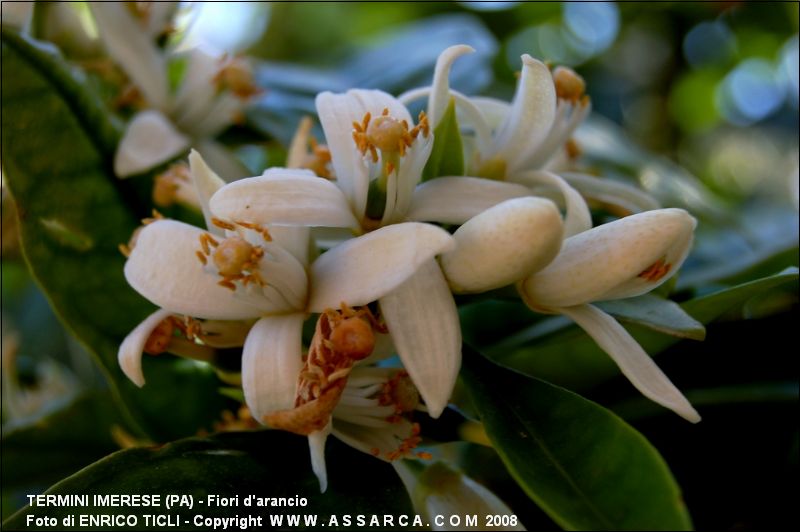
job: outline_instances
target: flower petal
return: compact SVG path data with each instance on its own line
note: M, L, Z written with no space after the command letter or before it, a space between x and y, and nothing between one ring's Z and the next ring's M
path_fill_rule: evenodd
M263 423L264 416L275 411L294 408L297 389L297 383L303 365L301 339L304 317L301 313L288 315L264 317L257 321L246 338L242 356L242 385L246 401L254 419Z
M139 233L134 247L124 269L126 279L135 290L155 304L176 313L204 319L232 320L254 318L263 311L255 306L236 299L231 291L217 284L218 277L206 272L195 254L200 247L198 238L204 231L184 223L170 220L160 220L145 226Z
M432 225L417 223L404 223L384 227L338 245L319 257L311 267L312 284L308 307L310 312L321 312L328 308L338 308L343 301L351 306L364 305L377 300L397 287L410 277L424 264L436 255L454 248L454 239L445 231Z
M692 423L700 422L700 416L683 395L628 332L611 316L591 305L580 305L572 307L561 308L557 310L570 317L590 335L604 351L609 354L622 372L641 393L655 402L675 412Z
M294 169L273 169L268 170L264 175L240 180L229 184L217 192L211 199L211 211L217 216L225 219L263 224L340 227L358 227L358 222L351 212L346 199L341 190L329 180L314 176L310 171Z
M391 191L393 181L390 177L387 197L387 207L384 214L384 220L393 223L398 223L404 220L413 200L413 194L422 177L423 171L433 147L434 136L430 133L427 137L420 135L414 143L408 150L405 156L400 163L394 183L394 195ZM389 199L390 194L395 196L394 204L390 206Z
M526 197L508 200L493 207L474 217L459 228L453 235L456 240L456 249L442 255L440 263L453 291L459 293L478 293L512 284L541 269L553 260L560 249L563 237L563 227L560 214L554 203L544 198Z
M512 183L508 183L473 177L440 177L426 182L418 186L414 192L407 220L426 221L459 225L487 209L507 200L532 195L531 191L525 186Z
M328 484L325 457L325 445L327 438L331 431L331 423L329 422L323 430L312 432L308 438L312 469L318 479L320 486L320 492L324 493L327 489Z
M461 364L461 334L457 309L448 285L436 261L429 260L407 281L379 300L381 311L404 366L426 404L430 415L435 418L439 416L447 405Z
M187 131L193 131L193 125L201 122L208 112L217 93L216 86L213 81L221 66L220 58L212 56L200 48L196 47L179 56L175 54L173 57L178 60L186 61L185 72L175 95L173 116L178 124Z
M160 112L153 110L146 110L136 115L128 125L116 152L114 162L114 170L117 176L125 177L141 173L178 156L189 147L189 139L178 131L170 121Z
M485 157L498 156L506 160L510 170L514 168L516 160L533 146L540 144L551 129L555 115L557 101L555 87L550 71L543 63L526 54L522 58L523 66L519 83L508 115L496 133L493 153Z
M576 173L562 173L561 175L569 185L578 191L583 197L617 207L629 214L659 209L660 205L654 197L641 189L618 180L607 178L599 178L591 175Z
M448 47L438 57L436 63L428 106L428 115L431 125L435 128L441 120L444 114L450 99L449 74L453 63L458 57L476 51L470 46L462 44Z
M352 136L354 121L361 123L365 112L352 98L344 94L335 94L328 92L318 94L315 101L318 114L325 136L325 140L331 153L332 164L337 180L337 184L345 195L353 211L362 216L366 207L369 179L368 168L361 155L356 148Z
M112 57L142 92L147 100L149 105L168 112L168 86L164 58L149 34L130 13L125 5L119 2L90 2L88 6L94 17L101 38Z
M195 188L199 197L202 210L208 230L213 233L222 236L224 235L223 230L212 223L212 214L209 207L209 202L214 193L223 187L225 183L214 171L210 169L201 156L196 150L191 150L189 157L190 170Z
M531 306L563 307L604 300L631 297L649 292L670 278L678 269L688 254L696 222L686 211L679 209L659 209L633 215L600 226L566 239L558 256L544 269L528 278L522 285L523 294Z
M515 182L529 186L544 185L558 188L564 199L566 207L564 222L565 236L569 237L592 228L591 214L583 197L562 178L556 174L545 171L531 171L516 174L511 178Z
M135 384L139 387L144 386L145 382L141 363L144 347L154 329L165 319L172 315L171 311L160 309L149 316L127 335L120 346L118 352L118 360L120 367L125 375Z

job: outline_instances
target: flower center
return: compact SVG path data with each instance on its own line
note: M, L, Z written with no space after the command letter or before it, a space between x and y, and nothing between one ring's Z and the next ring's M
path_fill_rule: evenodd
M188 165L184 163L178 163L170 166L166 171L159 174L155 177L155 182L153 188L152 197L155 204L160 207L167 207L172 205L182 199L181 191L188 187L192 188L191 192L196 194L191 183L191 178Z
M420 396L417 389L408 375L404 370L396 374L392 379L386 382L382 391L379 401L381 405L394 405L397 416L415 410L419 403Z
M554 70L552 74L556 89L558 99L562 99L570 102L574 104L583 98L586 86L583 78L574 71L567 67L559 66Z
M378 150L385 155L395 155L404 156L407 148L411 147L421 131L426 138L429 134L430 130L427 118L424 112L420 112L418 124L410 129L407 120L399 120L390 116L388 108L384 108L382 114L373 120L370 112L366 113L361 122L353 122L353 138L358 150L365 156L368 150L371 155L373 163L377 163L379 159ZM387 168L386 173L391 173L395 168ZM388 162L393 166L394 162Z
M366 307L356 310L344 305L340 311L328 309L320 317L302 370L299 376L295 408L269 413L264 418L264 422L272 427L303 435L307 435L323 429L329 422L333 411L338 403L354 363L370 355L374 347L374 330L386 332L384 328Z
M218 284L233 291L237 288L235 282L240 281L245 287L252 282L263 287L266 283L259 273L259 263L264 254L264 249L260 246L251 244L240 236L236 235L225 238L220 242L209 233L202 233L199 237L201 249L196 251L197 258L204 265L208 264L208 258L211 258L221 279ZM260 233L265 241L271 241L271 236L266 228L246 222L237 222L233 224L213 217L212 222L217 226L230 231L235 230L237 225Z
M652 282L655 282L663 278L671 270L671 264L667 263L665 257L662 257L646 269L636 276Z

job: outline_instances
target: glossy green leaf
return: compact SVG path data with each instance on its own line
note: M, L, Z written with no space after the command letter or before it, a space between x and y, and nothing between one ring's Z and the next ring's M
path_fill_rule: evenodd
M278 516L295 514L318 518L325 528L338 529L330 524L329 517L335 514L342 525L342 513L355 515L412 514L411 505L403 485L390 465L346 446L330 437L327 447L329 488L326 493L320 494L318 481L311 469L306 438L273 430L241 433L223 433L207 438L189 438L158 447L128 449L111 455L50 488L46 494L146 494L161 495L163 501L168 494L188 495L194 498L193 510L183 507L167 509L162 502L162 507L104 507L101 513L139 516L137 529L154 529L146 526L142 514L180 515L180 529L193 529L193 516L218 517L250 515L263 518L261 528L283 528L270 521ZM24 508L4 523L4 529L22 529L28 514L45 515L60 518L67 514L98 514L98 508L90 506L82 508L52 507ZM307 498L307 506L260 507L243 505L247 494L262 498ZM208 503L208 495L227 497L239 496L238 506L216 506ZM315 528L302 520L300 528Z
M506 343L486 348L485 352L500 364L575 390L587 389L618 374L618 369L608 356L577 326L567 324L564 318L556 317L540 322L517 335L528 334L529 344L511 349ZM792 282L797 282L798 276L797 268L792 268L777 274L690 300L679 305L684 312L702 324L707 324L732 310L743 306L750 300L770 290ZM627 329L649 354L654 355L677 342L680 338L659 333L640 325L624 323Z
M423 181L443 176L456 176L463 175L464 165L463 144L455 110L455 99L451 97L441 121L434 129L434 142L430 156L423 171Z
M31 492L38 491L71 474L119 448L112 438L112 426L121 424L117 408L107 392L95 392L81 396L59 409L24 424L4 426L2 440L3 456L2 481L3 489L26 488Z
M528 495L562 527L572 530L686 530L691 528L690 518L681 498L680 490L661 456L643 436L611 412L569 391L497 366L466 348L463 372L477 410L489 437L509 471Z
M52 47L33 41L3 27L2 42L2 146L4 178L17 204L22 247L31 272L65 325L95 357L112 384L112 396L123 400L122 415L132 429L158 439L192 435L200 426L209 426L223 406L223 399L216 394L217 380L209 369L176 364L168 356L144 363L149 385L140 391L123 375L117 363L117 349L123 337L155 309L127 285L122 273L124 258L118 251L118 244L126 242L148 210L141 202L140 183L115 179L110 166L120 133L96 98L83 84L86 79L69 67Z

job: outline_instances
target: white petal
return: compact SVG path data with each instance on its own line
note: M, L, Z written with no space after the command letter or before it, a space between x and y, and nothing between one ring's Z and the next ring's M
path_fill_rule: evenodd
M564 222L565 236L569 237L592 228L591 214L583 197L562 178L556 174L545 171L532 171L515 174L512 181L529 186L542 185L557 187L565 200L566 210Z
M177 122L189 130L191 125L201 122L209 110L216 95L216 87L213 81L221 66L220 59L211 55L199 48L196 47L175 58L187 62L183 77L175 95L175 102L173 114Z
M511 111L511 105L507 102L495 98L487 97L472 97L470 99L474 106L478 108L487 124L492 130L496 130L508 117Z
M596 301L636 296L650 291L670 278L679 268L689 251L696 222L687 212L680 209L660 209L632 215L600 226L566 239L558 256L544 269L528 278L522 287L529 304L550 307L565 307ZM654 278L642 274L662 260L667 269L660 277Z
M125 177L146 171L179 155L189 147L189 139L178 131L172 123L163 115L159 112L154 110L146 110L136 115L128 125L115 154L114 165L114 170L117 176Z
M213 170L227 182L253 175L234 155L228 148L213 139L207 138L205 139L194 139L194 147L202 156L208 165Z
M204 231L184 223L170 220L155 221L143 228L137 238L135 246L125 266L125 277L135 290L155 304L176 313L204 319L227 319L232 320L254 318L262 312L259 308L236 299L230 290L217 285L218 277L206 272L196 256L196 251L200 249L199 237Z
M417 223L404 223L384 227L338 245L317 259L311 269L312 288L308 307L310 312L321 312L328 308L338 308L343 301L351 306L364 305L377 300L400 285L437 254L453 249L455 240L445 231L432 225Z
M153 2L147 5L147 15L146 19L148 31L153 39L162 35L169 30L169 25L179 6L179 2L175 1L168 1L164 2Z
M223 230L212 223L212 214L209 207L209 202L214 193L223 187L225 183L214 171L210 169L201 156L197 151L191 150L189 157L190 169L194 185L199 198L206 225L210 232L223 236Z
M160 309L148 317L126 336L119 348L118 355L118 362L124 374L135 384L140 387L144 386L145 382L141 363L144 347L153 330L165 319L172 315L171 311Z
M541 269L553 260L559 251L563 237L563 227L560 214L554 203L544 198L526 197L508 200L493 207L474 217L459 228L453 235L456 240L456 249L441 256L440 263L453 291L459 293L478 293L512 284Z
M264 175L240 180L229 184L214 195L211 199L211 211L217 216L224 219L262 224L340 227L358 227L358 222L351 212L345 197L339 188L329 180L315 176L306 170L282 169L270 169Z
M439 56L436 63L428 106L428 114L431 125L435 128L441 120L446 110L450 99L449 80L450 70L454 61L460 56L476 51L470 46L464 44L451 46L443 51Z
M256 322L246 338L242 356L242 385L246 401L254 419L261 421L265 415L276 411L294 408L298 379L303 365L301 339L304 316L300 314L288 314L290 315L265 317Z
M329 422L324 429L320 431L312 432L308 437L312 469L318 479L320 486L320 492L324 493L327 489L328 484L327 473L325 458L325 445L327 438L331 431L331 423Z
M582 305L557 309L571 318L589 334L605 352L610 355L622 372L641 393L655 402L675 412L692 423L700 421L700 416L683 395L628 332L611 316L591 305Z
M184 123L180 122L182 128L196 138L211 138L215 137L234 124L241 115L244 105L242 100L230 93L224 92L216 96L209 107L207 107L200 121Z
M417 221L428 221L459 225L485 210L506 200L531 195L531 191L522 185L472 177L440 177L421 184L415 189L407 219Z
M301 119L287 151L286 166L289 168L302 168L308 156L309 148L309 142L311 131L313 127L313 123L310 117L304 115Z
M514 167L515 160L529 150L543 141L552 126L556 108L556 91L549 69L542 63L526 54L522 56L523 66L519 83L507 118L497 131L492 156L499 156L507 161L509 169Z
M394 205L389 210L389 195L391 191L387 194L387 208L383 219L389 220L393 223L398 223L404 220L413 200L413 194L422 177L422 173L430 155L435 137L431 134L426 137L420 135L411 147L407 151L406 156L401 160L395 183L396 188Z
M561 173L566 182L585 197L600 202L620 207L630 213L637 213L661 208L658 201L644 190L620 181L609 178L599 178L591 175L576 173Z
M304 268L309 264L310 241L310 228L298 226L280 226L274 225L269 228L270 235L275 243L293 255Z
M162 54L149 35L139 23L129 12L124 4L119 2L89 2L88 5L94 17L101 38L112 57L142 92L150 106L166 111L168 106L168 86L166 74L166 65Z
M447 405L461 364L461 335L457 309L448 285L437 262L430 259L414 275L392 292L380 299L380 308L403 364L424 400L430 415L435 418L439 416Z
M353 121L361 122L365 113L354 99L347 95L324 92L317 95L316 100L316 106L319 117L332 158L331 162L337 179L337 185L341 188L348 200L353 211L362 216L366 207L369 179L368 168L356 147L352 137L353 127Z

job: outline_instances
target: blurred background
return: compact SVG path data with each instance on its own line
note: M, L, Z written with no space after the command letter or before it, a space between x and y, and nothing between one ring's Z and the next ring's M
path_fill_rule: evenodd
M236 2L187 4L178 21L187 42L258 58L258 80L267 90L247 115L250 128L274 139L267 149L255 148L244 130L227 132L229 142L239 145L238 155L254 170L278 162L299 116L313 112L313 95L322 90L342 90L352 87L379 87L396 94L429 81L434 60L443 47L465 41L478 52L456 63L452 84L463 92L510 98L523 52L556 64L570 65L584 77L593 103L592 117L578 133L586 170L637 182L667 205L685 206L700 219L696 249L676 286L688 294L773 273L798 262L798 3L722 1L638 3L522 2L242 3ZM698 530L750 530L797 525L798 429L797 425L798 367L795 353L798 297L796 285L749 302L710 326L705 343L681 342L660 356L659 363L667 374L686 375L681 384L720 390L729 395L709 397L703 423L692 428L664 416L627 417L663 454L679 482ZM19 494L38 490L119 447L126 435L112 432L113 407L90 398L104 394L104 377L79 345L61 326L27 271L16 238L13 206L3 195L2 240L3 374L3 518L20 505ZM496 486L531 529L556 527L523 497ZM589 390L587 395L605 404L614 403L619 381L615 379ZM58 449L37 447L41 430L62 431L69 428ZM78 20L92 33L87 10L77 6ZM47 414L66 409L69 415L55 424Z

